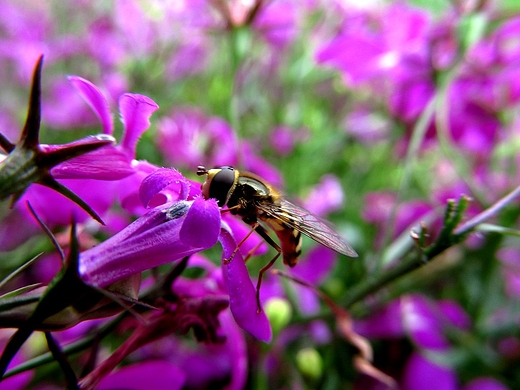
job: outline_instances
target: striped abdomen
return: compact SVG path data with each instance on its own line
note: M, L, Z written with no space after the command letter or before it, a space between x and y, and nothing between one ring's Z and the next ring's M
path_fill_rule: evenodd
M273 229L280 241L284 264L288 265L292 267L296 265L299 257L301 255L302 241L302 234L297 230L289 227L280 221L269 217L265 222Z

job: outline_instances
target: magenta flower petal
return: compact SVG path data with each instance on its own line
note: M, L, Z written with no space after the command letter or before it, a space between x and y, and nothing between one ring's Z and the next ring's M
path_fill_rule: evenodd
M180 187L178 192L178 200L186 200L189 194L190 188L189 190L190 184L181 173L174 169L163 168L159 168L144 179L141 184L139 191L139 197L143 205L149 207L151 199L161 191L175 182Z
M414 352L409 359L405 367L402 384L402 390L409 390L439 389L448 390L454 390L458 389L456 376L454 372L447 367L441 366L427 359L418 353Z
M315 186L307 198L304 204L304 207L318 216L325 216L330 213L342 209L344 204L344 194L340 183L337 177L333 175L326 175L321 178L319 185Z
M295 291L295 297L297 297L298 308L301 314L309 316L319 313L320 309L320 300L316 293L316 292L305 286L295 284L293 287Z
M172 389L170 390L182 389L186 380L186 374L179 368L173 364L166 361L147 361L122 367L113 373L103 378L100 382L97 388L100 390L105 390L121 388L132 390L165 389Z
M163 264L177 260L208 248L217 240L218 230L213 228L215 215L220 212L215 202L207 202L201 199L198 203L183 201L164 205L156 208L137 220L122 231L99 245L81 253L79 270L82 278L88 284L101 287L105 287L123 278ZM195 222L192 218L198 221L198 234L205 237L198 241L184 234L191 242L183 242L180 237L180 232L189 210L194 206L194 215L190 216L190 232ZM200 245L209 244L206 246L192 246L193 242ZM200 208L204 208L204 212L199 212Z
M137 142L142 133L148 129L150 125L149 118L159 107L153 100L143 95L126 93L119 98L119 108L121 116L121 119L125 127L125 133L121 145L131 156L135 156L135 150Z
M108 102L98 87L97 87L89 81L78 76L68 76L68 79L76 89L80 95L92 109L102 122L102 126L104 134L113 134L113 124Z
M299 263L298 266L291 270L291 273L308 282L317 285L324 282L332 270L333 267L337 258L336 252L326 247L320 245L312 248Z
M134 160L133 165L136 173L120 181L119 189L120 202L123 209L129 213L141 216L145 214L149 211L142 203L140 197L140 188L144 179L149 175L157 170L158 167L144 160ZM173 202L177 200L182 200L176 195L169 198L173 190L171 186L169 186L168 191L164 190L154 195L153 200L149 200L147 207L152 208L169 202Z
M220 228L221 217L219 208L215 199L204 200L204 198L200 197L195 199L187 214L178 236L182 242L193 247L200 247L209 248L216 244ZM201 221L204 221L204 229L201 231Z
M377 312L373 313L369 318L360 319L355 321L355 331L361 335L368 338L396 338L403 337L405 333L401 317L402 308L401 301L399 299L389 303L383 308Z
M422 296L414 295L403 299L402 304L402 318L405 328L414 342L420 347L435 350L445 350L449 345L447 340L443 333L442 324L439 318L440 312L432 303Z
M227 342L229 345L229 355L231 371L231 380L225 389L232 390L239 390L244 389L247 381L248 365L248 360L247 347L243 333L234 321L234 320L228 309L221 313L219 317L222 324L222 328L227 330Z
M236 241L241 242L251 231L251 227L239 219L229 213L223 214L223 218L225 222L230 228ZM267 252L269 248L265 240L258 235L257 233L253 233L244 241L240 247L240 250L243 255L247 254L255 248L255 255L261 255Z
M5 252L13 250L26 242L32 237L41 233L41 229L33 218L27 218L27 206L24 211L20 207L16 206L13 210L2 219L2 223L0 225L0 248Z
M337 257L336 253L330 249L320 245L311 249L299 263L298 266L291 269L291 273L299 278L304 280L312 285L320 285L330 273ZM300 310L303 314L308 315L316 314L320 308L320 301L316 293L307 287L295 284L294 288L296 292L295 296Z
M272 338L272 331L268 320L264 311L257 312L256 290L252 283L240 251L237 251L234 257L231 261L226 261L235 249L237 244L229 232L225 229L221 229L220 239L223 249L223 262L222 266L224 278L226 282L230 299L230 308L234 318L238 325L258 339L265 342L269 342Z
M128 156L113 145L110 144L93 151L68 160L52 168L53 177L57 179L78 179L119 180L136 172L132 164L132 160ZM94 136L90 136L67 144L59 145L50 145L40 144L39 146L42 151L49 153L62 150L79 145L95 144L101 141L106 140L111 141L115 144L115 140L111 135L102 134Z
M135 173L135 169L132 164L132 160L116 146L109 145L94 151L77 157L60 164L51 170L53 176L57 179L76 179L80 178L102 180L120 180Z
M33 219L26 206L26 200L30 203L42 219L51 226L69 226L72 216L79 222L86 221L89 217L87 212L74 202L55 191L49 188L40 186L31 186L24 194L15 207L22 212L29 221ZM117 181L103 181L87 179L80 179L76 180L64 179L59 182L75 193L82 199L99 215L103 215L109 209L113 202L117 185Z
M438 302L438 307L442 313L451 324L465 330L469 330L471 326L471 319L470 317L457 302L448 300L443 300Z
M115 3L115 19L118 26L125 37L125 42L131 46L133 52L136 57L144 57L148 55L156 43L155 31L152 26L156 27L154 21L145 10L144 4L140 5L138 2L121 0Z

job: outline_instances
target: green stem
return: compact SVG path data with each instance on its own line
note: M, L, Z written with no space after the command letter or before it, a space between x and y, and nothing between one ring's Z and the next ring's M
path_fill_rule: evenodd
M494 215L515 199L520 197L520 186L519 186L491 206L460 226L459 223L468 199L463 197L456 206L452 201L448 206L444 222L444 226L437 241L424 250L414 252L409 254L403 261L392 268L387 269L377 274L371 274L361 283L350 289L347 293L348 298L344 303L344 307L348 308L402 276L426 264L447 249L459 243L465 239L469 233L475 229L478 225Z
M68 356L78 353L90 347L96 338L102 339L103 338L114 330L127 313L123 313L115 319L100 329L100 331L96 333L92 333L88 336L74 343L70 344L63 348L64 354ZM14 368L6 372L3 377L4 379L32 369L34 369L49 363L56 362L51 352L47 352L32 359L28 360Z

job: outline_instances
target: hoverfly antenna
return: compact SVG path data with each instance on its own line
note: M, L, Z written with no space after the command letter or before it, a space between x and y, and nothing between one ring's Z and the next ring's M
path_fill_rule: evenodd
M208 172L204 166L198 166L197 169L197 174L198 176L207 175L208 173Z

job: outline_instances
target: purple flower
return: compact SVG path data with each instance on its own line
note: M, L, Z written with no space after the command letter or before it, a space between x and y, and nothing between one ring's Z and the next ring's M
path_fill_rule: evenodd
M349 18L339 35L319 50L317 57L318 63L330 65L340 70L347 85L354 89L368 88L371 94L388 108L391 115L402 121L411 130L436 92L435 74L450 65L456 56L457 32L444 21L434 24L426 12L412 8L402 3L395 3L379 10L359 12L347 11ZM506 67L497 58L496 53L502 51L504 46L511 44L511 50L505 55L514 57L519 53L518 46L511 39L520 24L512 21L489 39L475 45L459 72L448 86L447 106L439 108L448 112L446 128L438 128L439 122L432 120L426 139L436 139L436 132L447 132L458 145L468 152L482 158L489 156L491 150L500 139L501 120L498 114L505 107L511 106L520 98L517 67L511 67L511 59ZM393 20L400 20L400 28L396 30ZM490 71L495 66L499 71Z
M212 200L206 201L201 197L193 201L182 200L175 203L169 203L155 208L120 232L92 249L82 252L80 258L80 274L83 280L88 284L100 287L105 287L123 278L163 264L177 260L211 247L216 243L220 226L220 214L216 202Z
M416 345L425 349L441 351L447 350L449 343L445 335L445 329L449 326L455 326L466 330L470 324L467 314L464 313L460 307L453 302L448 302L436 304L418 295L405 297L402 303L402 318L404 327L407 332Z
M223 274L227 287L230 299L230 308L234 318L239 326L250 333L258 339L267 342L271 340L272 334L270 325L264 311L258 312L256 297L256 290L252 283L240 251L237 251L234 257L231 261L227 261L235 249L237 244L230 233L223 227L219 238L223 248L222 260L223 258Z
M399 338L405 335L402 319L402 300L394 300L381 309L376 312L371 314L368 318L360 319L355 321L355 331L363 336L371 339L388 338Z
M341 187L341 185L337 177L332 175L324 175L321 179L319 184L314 187L307 197L303 205L308 210L319 216L325 216L333 212L341 210L344 204L344 193Z
M253 21L252 27L262 35L266 41L276 48L284 47L292 43L297 33L298 26L296 21L298 8L300 5L298 1L290 0L281 0L272 2L263 7Z
M356 86L366 82L381 81L389 80L388 75L390 73L397 78L397 86L404 87L401 77L407 77L411 83L407 86L412 89L416 85L417 76L422 76L425 66L426 42L427 30L429 23L429 16L420 10L411 8L401 3L395 3L383 9L380 13L371 14L351 12L343 30L335 39L319 51L317 58L318 62L330 64L342 70L348 85ZM401 28L394 29L393 20L401 20Z
M169 162L176 166L194 167L201 164L205 164L213 166L230 165L236 165L238 159L236 154L238 149L234 134L230 126L225 121L218 117L209 117L197 109L189 108L177 111L170 116L161 118L158 124L158 131L157 146Z
M436 388L448 390L458 390L458 381L455 372L448 367L443 366L430 360L415 351L408 360L405 366L402 382L402 388L405 390L416 390L432 388Z
M384 117L364 106L359 106L351 111L345 118L345 129L346 133L352 136L357 140L368 145L372 145L376 142L384 141L388 139L390 124Z
M205 346L200 344L195 348L189 343L184 343L179 340L174 342L173 349L169 346L163 349L164 354L187 374L187 386L193 388L200 388L213 381L230 377L229 389L242 389L247 379L247 369L248 363L247 348L244 335L228 308L220 312L219 319L221 327L220 332L225 339L222 343ZM229 294L223 275L223 270L200 255L194 255L189 260L188 267L195 267L205 269L205 275L198 280L180 277L173 285L174 292L181 296L198 296L202 297L212 295L216 297ZM178 351L172 355L172 350Z
M343 74L345 83L349 86L357 88L367 85L375 96L387 104L392 114L408 122L416 120L423 111L435 90L428 54L428 30L431 24L429 16L423 11L409 7L402 3L394 3L377 12L357 13L353 10L341 33L317 53L317 63L331 65L339 69ZM394 20L400 20L400 29L395 29Z
M280 155L285 156L290 154L293 150L296 142L299 137L298 136L302 131L295 130L285 126L277 126L271 130L270 137L269 136L271 145Z
M226 260L236 248L236 242L228 231L227 223L221 230L220 211L215 201L198 197L191 201L185 200L189 195L189 183L175 170L159 169L143 180L140 192L141 201L145 205L169 198L165 190L169 185L175 185L176 201L166 203L156 207L117 234L93 248L81 253L80 260L80 275L87 284L99 287L106 287L119 280L146 270L196 253L213 246L219 238L223 247L223 264L224 278L230 298L230 308L237 323L260 340L269 341L271 337L271 330L264 312L257 313L256 293L239 250L231 261ZM157 194L164 192L162 199L157 198Z

